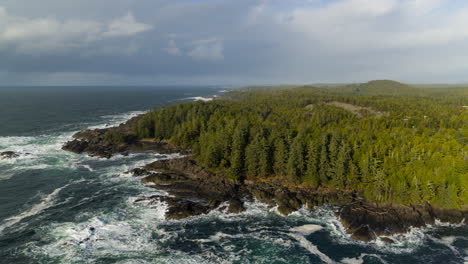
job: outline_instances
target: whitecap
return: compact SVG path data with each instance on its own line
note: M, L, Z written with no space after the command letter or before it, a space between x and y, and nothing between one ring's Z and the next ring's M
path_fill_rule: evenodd
M51 207L55 204L55 200L57 196L62 190L70 185L71 184L68 184L61 187L54 190L54 191L47 195L43 197L40 203L36 204L29 209L17 215L10 217L6 219L4 224L0 225L0 232L1 232L6 228L8 228L18 223L24 219L38 214L47 209Z
M444 222L439 219L435 219L435 221L434 225L428 225L428 227L433 227L431 226L440 227L461 227L465 225L465 218L463 218L460 223L456 223Z
M388 263L385 261L379 256L375 254L370 254L362 253L359 257L355 258L343 258L341 261L341 263L346 264L363 264L364 262L364 257L369 256L369 257L373 257L379 259L383 264Z
M105 115L101 116L102 121L95 125L88 126L87 129L101 129L120 125L120 124L125 122L132 118L142 114L144 114L148 111L131 111L129 112L111 115Z
M298 233L304 235L310 235L310 234L318 231L323 229L323 227L319 225L307 224L309 225L305 225L292 228L289 230L292 232Z
M460 238L461 237L453 236L448 236L440 238L438 238L431 236L429 236L427 237L436 243L441 244L445 246L451 250L451 251L457 255L461 254L460 253L453 244L456 240Z
M54 223L46 227L41 230L44 240L50 242L45 245L30 245L28 252L35 255L45 255L49 257L59 257L66 263L72 263L87 260L92 262L100 257L104 256L133 255L137 258L143 254L151 254L158 249L158 244L154 242L153 234L155 233L159 236L158 241L174 238L175 234L158 228L158 224L164 222L164 217L167 206L163 203L154 204L150 207L146 206L135 206L134 201L137 197L130 197L120 206L123 210L107 213L101 213L97 215L91 215L87 214L79 216L79 218L90 216L87 220L76 223L72 222L58 223Z
M195 97L190 97L181 99L183 100L187 100L202 101L206 102L214 100L213 99L213 97L205 97L197 96Z
M90 165L85 165L87 164L81 166L91 172L95 171L94 170Z
M426 239L425 233L430 229L426 228L416 228L412 227L407 233L377 237L374 241L365 242L352 239L350 234L347 233L345 228L339 218L336 216L337 208L328 206L320 206L313 209L315 210L310 211L303 207L299 210L291 214L291 216L298 217L302 217L311 222L319 223L327 230L334 241L340 244L356 245L358 246L371 247L382 252L387 252L396 254L407 253L411 253L422 245L423 245ZM393 243L388 243L382 240L383 237L389 238L395 242Z
M300 245L301 246L311 253L319 257L323 262L328 263L334 263L334 261L329 257L323 253L313 244L308 240L306 238L301 232L298 232L293 228L289 230L292 232L288 235L290 236L298 241ZM307 228L302 228L305 229L309 229L309 227L305 227ZM300 229L298 230L305 231L301 229Z

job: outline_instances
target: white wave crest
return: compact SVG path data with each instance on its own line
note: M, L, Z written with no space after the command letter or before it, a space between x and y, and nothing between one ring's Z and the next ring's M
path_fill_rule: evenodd
M64 132L46 135L15 137L0 137L0 151L12 151L20 155L11 159L0 159L0 164L4 172L0 180L7 180L14 176L17 171L34 170L39 170L49 168L65 168L76 169L82 167L92 171L94 170L87 165L79 166L82 161L97 158L91 158L86 155L81 155L62 150L62 146L68 141L72 139L72 135L79 131ZM102 116L102 121L95 125L88 126L87 129L102 128L109 126L114 126L124 122L133 117L146 112L142 111L132 111L127 113L112 115ZM117 155L115 159L121 158Z
M452 244L458 239L462 239L463 237L452 236L448 236L440 238L438 238L431 236L429 236L427 237L436 243L441 244L445 246L451 250L454 254L459 255L461 255L460 254L459 250Z
M298 241L301 246L311 253L319 257L323 262L328 263L334 263L334 261L329 257L323 253L313 244L304 236L319 230L322 229L321 226L313 225L305 225L303 226L297 227L290 229L291 234L290 232L289 236L290 236Z
M5 219L5 223L1 225L0 226L0 233L5 229L10 227L18 223L24 219L38 214L45 210L45 209L49 208L55 204L55 200L57 196L62 190L70 185L71 184L68 184L61 187L54 190L54 191L47 195L43 197L40 203L36 204L30 208L30 209L19 214Z
M318 231L323 229L323 227L319 225L307 224L309 225L305 225L292 228L289 230L292 232L298 233L304 235L310 235L310 234Z
M181 99L183 100L187 100L202 101L206 102L214 100L213 99L213 97L205 97L197 96L195 97L189 97Z
M341 261L341 263L346 264L363 264L365 260L363 259L366 257L371 257L379 259L381 262L382 263L386 264L387 262L385 261L379 256L375 254L370 254L362 253L359 257L355 258L343 258Z
M87 129L101 129L116 126L121 124L136 116L143 114L144 114L148 111L130 111L132 112L128 112L119 114L109 115L105 115L101 116L102 121L98 124L89 126Z
M105 256L132 255L132 261L136 261L141 254L150 254L158 249L158 245L153 240L153 234L157 234L162 239L169 239L175 235L158 228L158 223L164 222L164 215L167 208L164 203L155 204L150 207L146 206L135 206L134 201L137 197L130 197L122 206L123 210L106 214L102 213L94 216L82 222L76 223L71 222L52 224L45 229L44 238L51 242L42 246L34 246L30 249L32 254L41 254L51 257L60 257L64 263L80 263L85 260L92 262L97 259Z

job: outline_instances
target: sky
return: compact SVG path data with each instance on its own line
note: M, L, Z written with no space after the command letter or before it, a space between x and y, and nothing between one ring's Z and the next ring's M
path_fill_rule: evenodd
M78 0L0 0L0 85L227 85L328 83L361 82L377 79L390 79L410 83L468 83L468 1L462 0Z

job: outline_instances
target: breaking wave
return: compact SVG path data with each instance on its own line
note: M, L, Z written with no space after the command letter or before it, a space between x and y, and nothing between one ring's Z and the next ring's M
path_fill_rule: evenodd
M0 227L0 234L6 229L16 224L29 217L34 216L39 214L43 211L55 205L58 194L65 188L71 185L71 183L58 188L57 188L49 194L42 197L40 202L34 205L27 210L22 212L17 215L8 218L4 220L4 223ZM79 183L79 181L73 183Z

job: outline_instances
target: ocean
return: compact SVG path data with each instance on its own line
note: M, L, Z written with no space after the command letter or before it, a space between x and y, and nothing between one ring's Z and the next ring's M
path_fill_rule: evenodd
M135 202L139 197L166 193L142 185L138 179L125 172L155 160L177 157L176 153L169 155L153 153L135 153L126 157L118 155L108 159L95 158L63 151L61 147L76 131L116 125L155 106L194 100L200 97L222 93L222 87L0 87L0 151L17 151L21 156L10 160L0 160L0 263L198 263L344 263L348 264L369 263L468 263L468 227L441 223L424 228L414 228L407 234L392 237L397 243L387 244L379 240L369 243L351 240L333 213L336 208L323 206L311 212L304 209L285 217L279 215L275 209L255 201L246 203L247 211L236 215L227 215L217 212L178 221L164 220L165 204L148 204Z

